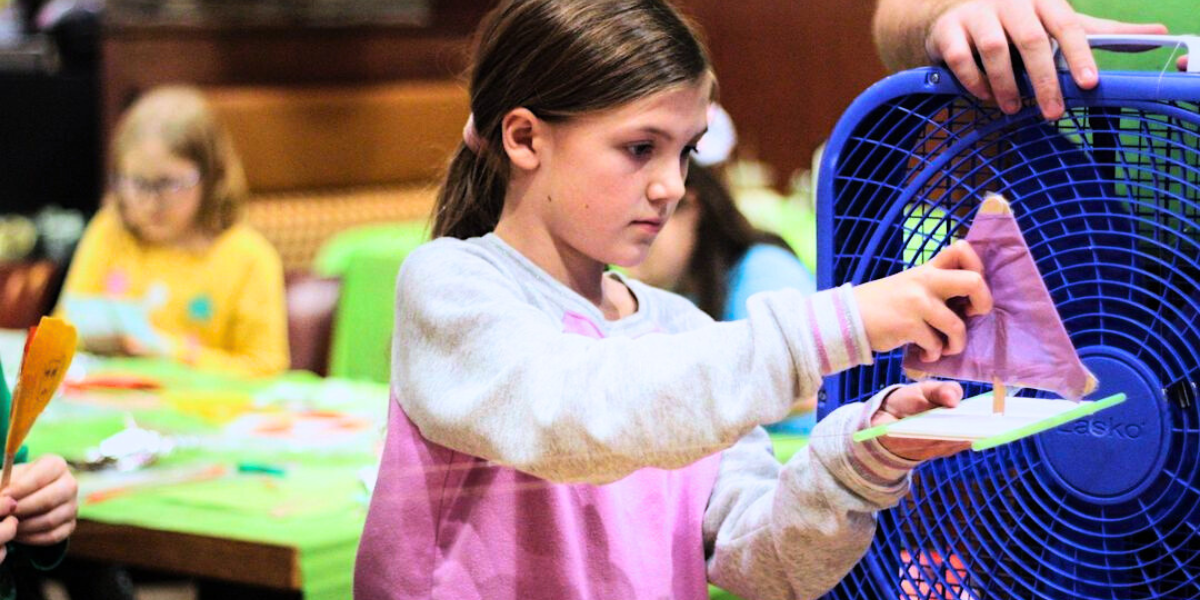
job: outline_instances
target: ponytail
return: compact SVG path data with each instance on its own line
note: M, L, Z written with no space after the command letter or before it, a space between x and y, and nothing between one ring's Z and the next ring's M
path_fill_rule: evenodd
M433 238L448 237L463 239L482 236L492 231L498 223L503 206L508 177L500 170L502 161L485 150L478 154L461 143L452 160L438 195L432 233Z

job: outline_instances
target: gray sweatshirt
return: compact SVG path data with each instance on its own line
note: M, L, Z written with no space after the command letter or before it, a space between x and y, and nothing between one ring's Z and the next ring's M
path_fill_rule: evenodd
M479 597L502 597L526 576L565 583L563 589L593 588L577 597L694 597L705 579L746 598L815 598L832 588L860 558L873 537L876 511L894 505L907 491L912 462L894 456L876 442L854 444L849 436L868 421L889 387L869 403L842 406L815 426L809 445L781 466L761 425L782 419L796 402L816 395L822 376L870 361L870 348L849 286L806 296L790 289L751 297L746 320L717 324L683 297L622 278L638 301L635 314L608 322L594 305L550 276L494 235L464 241L444 238L422 246L408 257L399 276L392 381L398 412L390 423L388 444L359 557L358 596L382 599L402 581L408 592L423 596L473 594L486 587L478 573L506 583ZM518 525L556 539L553 551L542 552L511 525L516 514ZM378 531L402 515L409 529L403 549ZM635 511L654 513L638 530L645 539L630 541L630 529L615 530L613 523L636 518ZM364 572L381 569L399 573L385 582L367 581ZM593 558L597 551L608 555L600 568ZM420 551L422 538L440 550ZM491 557L512 555L500 567ZM616 578L630 586L609 589Z

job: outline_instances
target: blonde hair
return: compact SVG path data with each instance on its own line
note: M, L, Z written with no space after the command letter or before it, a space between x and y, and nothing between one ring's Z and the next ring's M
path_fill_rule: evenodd
M171 154L196 164L200 172L201 204L196 219L199 227L208 235L217 235L235 224L241 216L241 207L248 193L244 170L227 131L218 121L200 90L187 86L168 86L154 89L141 96L123 115L114 132L109 153L109 172L115 177L120 158L141 141L152 138L162 142ZM129 225L119 201L117 205L124 222Z

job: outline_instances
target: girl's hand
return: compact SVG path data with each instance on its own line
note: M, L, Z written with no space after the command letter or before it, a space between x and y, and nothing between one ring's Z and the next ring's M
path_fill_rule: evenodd
M1075 12L1067 0L968 0L953 4L933 21L925 38L925 49L930 59L936 62L944 61L967 90L984 101L994 99L1005 113L1012 114L1020 110L1020 100L1010 52L1010 40L1022 58L1044 117L1056 120L1064 114L1064 107L1050 40L1058 40L1075 82L1083 89L1092 89L1098 82L1096 63L1086 38L1089 33L1163 34L1168 31L1162 24L1136 24L1092 17ZM985 67L982 73L972 52L977 51Z
M77 484L63 459L55 455L46 455L31 463L14 465L13 477L9 487L2 491L2 495L16 500L15 516L20 520L15 530L15 540L20 543L43 546L53 545L67 538L75 529L77 513Z
M907 343L916 343L921 349L924 362L932 362L944 355L956 355L964 350L966 329L962 318L946 305L951 298L965 297L970 300L964 312L968 316L987 314L992 308L992 297L983 276L982 262L967 241L959 241L944 250L927 263L892 276L854 287L854 292L872 350L879 352L889 351Z
M963 393L962 387L956 382L927 381L898 388L888 395L879 409L871 418L871 426L884 425L940 406L953 408L961 401ZM910 460L926 460L952 455L970 448L970 443L962 442L940 441L894 438L885 436L879 439L885 449L902 458Z

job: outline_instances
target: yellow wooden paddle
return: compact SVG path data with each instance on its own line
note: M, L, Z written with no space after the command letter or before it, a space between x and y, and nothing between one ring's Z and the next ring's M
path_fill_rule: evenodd
M7 431L3 472L0 478L0 489L6 488L10 482L12 466L16 455L33 425L61 383L72 361L77 345L77 334L74 326L61 319L50 317L43 317L28 339L16 385L13 391Z

